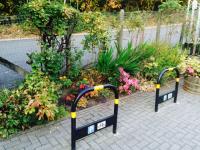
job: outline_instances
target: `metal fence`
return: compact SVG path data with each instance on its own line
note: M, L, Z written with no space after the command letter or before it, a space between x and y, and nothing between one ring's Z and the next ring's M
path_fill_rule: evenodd
M21 16L0 16L0 25L6 25L19 24L23 22L24 20L25 19Z

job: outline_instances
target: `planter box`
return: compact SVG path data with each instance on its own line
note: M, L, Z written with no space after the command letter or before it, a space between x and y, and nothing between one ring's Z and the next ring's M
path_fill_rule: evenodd
M200 78L190 77L185 77L184 82L184 86L183 87L186 91L197 94L200 94Z

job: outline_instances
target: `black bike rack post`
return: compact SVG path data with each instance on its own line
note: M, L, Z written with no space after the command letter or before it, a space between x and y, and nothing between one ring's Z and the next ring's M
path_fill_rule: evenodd
M168 69L164 69L160 74L157 80L156 87L156 93L155 108L155 112L158 112L158 105L164 102L173 98L174 98L174 103L178 102L177 101L178 91L180 76L180 74L177 68L166 68ZM176 79L175 90L172 91L168 93L164 94L160 96L160 90L161 80L165 73L169 71L175 71L176 73Z
M72 104L71 109L71 149L74 150L76 149L76 140L78 140L82 138L98 131L102 129L110 126L113 125L113 132L115 135L117 128L117 118L118 112L119 96L117 88L115 86L108 84L104 85L101 85L93 87L87 88L80 92ZM110 116L94 122L78 128L76 128L76 108L78 103L82 96L83 96L87 93L91 92L92 91L96 91L104 89L107 88L113 91L115 95L114 108L114 114Z

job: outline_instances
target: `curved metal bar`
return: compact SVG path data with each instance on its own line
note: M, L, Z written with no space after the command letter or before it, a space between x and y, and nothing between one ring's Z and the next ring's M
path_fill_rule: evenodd
M71 112L75 112L76 110L77 105L81 98L83 96L87 93L95 90L94 89L93 87L89 87L91 88L87 88L81 91L76 98L72 104L71 108Z
M158 110L158 105L163 102L174 97L174 103L178 102L177 101L178 92L179 80L180 74L178 69L176 68L167 68L163 70L159 75L158 80L157 78L156 89L156 93L155 108L155 112L159 111ZM175 90L169 93L165 94L162 96L160 96L160 86L162 77L164 76L166 72L168 72L169 71L175 71L176 73L176 79Z
M72 104L71 108L71 112L75 112L76 110L77 105L83 95L84 96L86 94L95 90L94 87L91 87L87 88L80 92ZM119 98L118 91L116 87L110 84L106 84L102 86L105 88L103 89L107 88L111 89L114 93L115 95L115 99L118 99Z
M158 79L157 80L157 84L160 84L161 82L162 77L164 76L166 72L171 71L175 71L176 73L176 78L179 78L180 76L180 74L177 68L167 68L163 70L159 75Z

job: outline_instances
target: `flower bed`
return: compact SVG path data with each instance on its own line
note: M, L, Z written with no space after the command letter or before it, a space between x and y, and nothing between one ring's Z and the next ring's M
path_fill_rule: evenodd
M166 67L176 67L182 60L183 55L180 51L180 47L172 47L166 44L141 44L135 48L130 42L126 48L114 47L110 46L111 37L104 16L97 12L90 12L85 15L72 8L57 1L37 0L33 0L23 6L20 12L25 15L27 24L33 28L38 30L40 34L41 44L41 51L34 52L28 55L29 59L28 62L32 68L32 72L27 76L22 84L18 88L11 90L2 90L0 96L0 137L6 137L19 131L27 129L39 124L43 124L66 116L71 103L79 92L88 87L109 83L118 87L121 95L131 94L138 90L144 89L148 91L148 89L141 87L147 83L153 83L162 69ZM105 101L106 98L112 97L111 93L108 90L96 91L86 94L77 105L80 109L88 107ZM86 26L88 33L83 41L84 49L79 51L71 48L71 36L77 28L78 22L84 22L81 27ZM93 52L98 48L97 62L94 62L88 69L82 69L81 60L85 49L87 52ZM133 28L137 28L140 23L138 21L136 26L134 24ZM167 74L167 78L173 77L173 74Z

